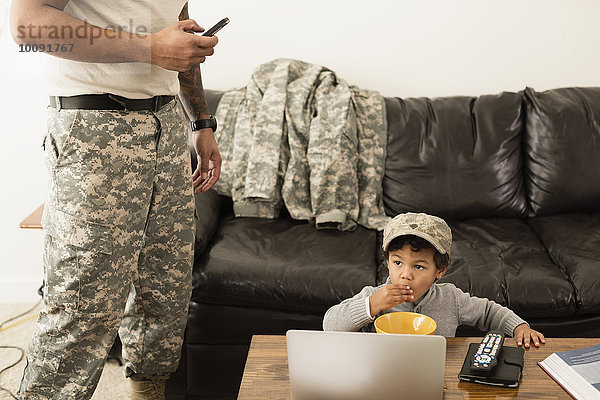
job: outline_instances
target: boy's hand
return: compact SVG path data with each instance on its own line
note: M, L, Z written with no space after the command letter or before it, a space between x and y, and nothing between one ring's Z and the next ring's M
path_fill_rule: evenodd
M517 346L521 346L523 344L525 348L530 348L530 342L533 341L534 346L539 347L541 342L543 345L545 342L545 337L541 333L530 328L528 324L523 323L515 327L513 336L516 340Z
M372 317L376 316L380 312L405 302L414 300L413 291L408 285L402 284L390 284L382 287L375 293L369 297L370 312Z

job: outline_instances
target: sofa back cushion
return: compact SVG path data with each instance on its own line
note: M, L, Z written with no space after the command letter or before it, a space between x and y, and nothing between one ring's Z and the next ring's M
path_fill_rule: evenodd
M531 209L534 215L549 215L567 212L589 212L600 211L600 88L567 88L538 92L528 87L525 91L526 107L526 132L524 136L524 154L525 184Z
M520 217L527 215L527 207L523 184L521 151L523 119L522 106L522 93L505 93L475 97L411 98L386 98L388 125L387 155L383 185L384 202L388 216L410 211L426 212L450 219L489 216Z

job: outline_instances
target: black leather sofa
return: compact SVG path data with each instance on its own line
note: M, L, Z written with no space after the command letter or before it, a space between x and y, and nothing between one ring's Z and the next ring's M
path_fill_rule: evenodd
M454 233L450 271L442 278L475 295L487 297L512 309L548 337L600 337L600 88L567 88L538 92L529 88L519 92L475 97L409 98L387 98L388 138L383 190L386 213L392 216L404 211L422 211L446 218ZM387 272L380 249L381 234L359 227L351 232L314 229L314 224L290 219L285 210L279 219L234 218L231 201L211 191L197 196L197 231L194 270L194 288L180 369L168 383L168 399L236 399L251 336L255 334L283 334L289 329L321 329L322 317L328 307L358 292L364 285L377 285L385 280ZM209 103L214 111L222 93L208 91ZM458 335L481 334L471 328L460 328Z

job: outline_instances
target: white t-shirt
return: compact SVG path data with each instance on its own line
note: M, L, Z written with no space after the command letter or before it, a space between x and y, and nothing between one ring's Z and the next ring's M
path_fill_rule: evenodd
M66 96L109 93L131 98L147 98L159 95L176 95L179 91L178 71L170 71L148 63L93 63L73 61L52 56L47 58L49 62L47 70L47 85L48 95L57 96ZM152 34L177 21L180 13L187 0L70 0L63 11L100 28L109 28L115 30L115 35L129 33L117 32L120 30L137 34ZM69 43L69 36L84 37L93 46L92 32L81 29L77 31L64 31L59 34L64 43Z

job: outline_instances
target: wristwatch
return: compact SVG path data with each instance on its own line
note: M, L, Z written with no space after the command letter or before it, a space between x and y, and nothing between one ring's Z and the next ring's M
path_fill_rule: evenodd
M208 117L210 118L196 120L191 122L191 127L192 131L196 131L201 129L210 128L215 132L217 129L217 121L213 114Z

